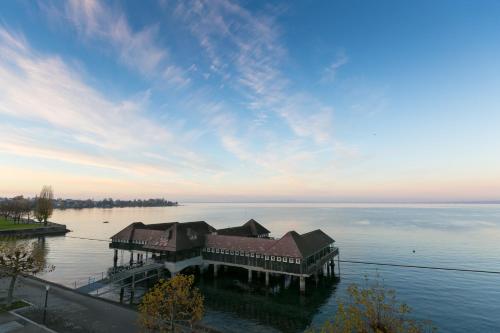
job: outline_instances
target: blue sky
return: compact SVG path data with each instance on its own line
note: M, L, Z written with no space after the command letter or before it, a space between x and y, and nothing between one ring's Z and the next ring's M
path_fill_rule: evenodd
M451 200L498 200L500 185L500 4L496 1L318 1L282 2L180 1L120 2L90 1L13 1L0 3L0 193L33 195L45 184L52 184L57 195L65 197L164 197L180 200L434 201Z

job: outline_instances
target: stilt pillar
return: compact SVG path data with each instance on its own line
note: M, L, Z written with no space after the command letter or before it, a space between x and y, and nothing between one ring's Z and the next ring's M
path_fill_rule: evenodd
M303 294L305 293L305 289L306 287L305 282L305 278L304 276L300 276L300 293Z
M214 269L214 278L217 278L218 270L218 265L216 264L215 263L213 267Z
M133 255L133 251L130 251L130 257L129 264L132 265L133 263L133 258L134 260Z
M132 282L130 296L130 304L134 304L133 303L135 292L135 274L133 274L132 277Z
M318 271L317 270L314 274L314 277L316 285L318 285L319 279L318 275Z
M113 265L113 267L116 271L117 266L118 256L118 249L114 249Z
M124 293L124 287L121 287L120 290L120 303L123 303Z
M252 281L252 271L250 268L248 271L248 283L251 283Z
M265 284L267 288L269 285L269 272L266 271L265 274Z

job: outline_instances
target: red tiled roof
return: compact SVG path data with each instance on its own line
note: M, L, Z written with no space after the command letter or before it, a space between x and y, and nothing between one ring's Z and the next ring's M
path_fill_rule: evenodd
M265 238L258 238L237 236L221 235L211 235L207 235L206 238L205 247L227 249L238 251L252 252L259 253L263 253L277 241L271 239Z
M206 240L205 247L225 249L237 251L253 252L273 256L281 256L301 258L305 258L328 246L335 241L320 230L316 230L311 232L301 235L294 231L289 232L280 239L276 240L272 239L247 237L220 235L207 235Z

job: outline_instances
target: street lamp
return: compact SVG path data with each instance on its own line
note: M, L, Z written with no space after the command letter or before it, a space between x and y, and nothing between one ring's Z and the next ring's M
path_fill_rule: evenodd
M43 312L43 323L45 326L46 318L47 305L48 297L48 293L50 289L50 287L51 286L47 285L45 287L46 292L45 295L44 314Z

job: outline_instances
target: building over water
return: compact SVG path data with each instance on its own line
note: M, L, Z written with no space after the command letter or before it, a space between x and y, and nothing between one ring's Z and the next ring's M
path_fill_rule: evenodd
M111 239L110 248L115 249L114 264L116 268L118 257L118 250L125 250L130 252L129 264L140 263L152 260L163 263L173 276L184 269L191 266L198 266L202 269L211 268L217 277L220 266L230 266L243 268L248 270L248 281L252 281L253 272L264 273L267 286L269 282L269 274L277 274L300 277L300 290L305 292L305 278L312 276L317 277L319 273L333 274L334 258L339 256L339 250L334 245L334 240L320 229L302 234L292 231L277 239L269 237L270 231L255 220L251 219L241 226L221 229L217 230L203 221L181 223L177 222L146 225L140 222L133 223L114 235Z

